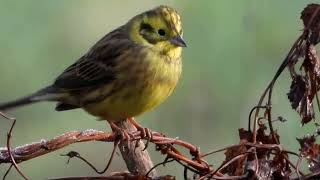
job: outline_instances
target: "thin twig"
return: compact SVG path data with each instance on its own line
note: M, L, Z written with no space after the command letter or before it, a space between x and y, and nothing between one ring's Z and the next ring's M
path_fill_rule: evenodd
M3 177L3 180L5 180L7 176L11 170L13 166L13 164L11 164L7 170Z
M167 158L166 157L164 161L154 165L154 167L153 167L147 172L145 176L146 176L147 178L150 173L151 172L159 166L162 165L164 165L171 162L175 161L175 159L170 159L170 160Z
M14 157L13 156L11 150L11 141L12 133L14 126L16 122L16 119L13 119L13 122L9 131L7 135L7 148L11 162L20 175L26 180L28 180L27 176L23 173L17 164Z
M245 156L250 153L253 153L251 152L248 150L249 151L240 154L221 164L215 171L211 171L205 175L199 178L199 180L202 180L208 177L209 177L209 178L213 176L217 173L218 173L229 165L233 162Z
M245 174L238 176L222 176L224 177L215 176L209 177L209 179L224 180L234 180L247 179L247 178L249 174L250 173L245 173Z
M107 164L105 168L104 169L100 171L91 163L83 157L77 152L73 151L70 151L70 152L66 154L62 154L61 156L68 156L69 158L67 162L68 163L71 158L77 158L83 161L84 162L90 167L97 173L99 174L103 174L107 171L110 166L116 151L116 149L120 141L118 140L117 140L114 142L114 146L111 154Z

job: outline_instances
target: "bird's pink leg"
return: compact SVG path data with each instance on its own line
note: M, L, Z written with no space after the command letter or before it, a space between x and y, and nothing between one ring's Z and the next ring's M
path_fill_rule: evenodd
M109 123L111 128L113 131L114 132L120 136L122 141L126 140L129 141L132 139L130 138L134 136L133 135L125 130L117 126L114 122L110 121L107 122Z
M137 128L137 132L138 130L141 134L140 133L141 139L146 138L147 140L147 142L146 142L144 150L147 148L150 141L151 139L152 141L152 133L150 129L142 127L142 126L137 123L133 117L129 117L131 118L128 118L128 121Z

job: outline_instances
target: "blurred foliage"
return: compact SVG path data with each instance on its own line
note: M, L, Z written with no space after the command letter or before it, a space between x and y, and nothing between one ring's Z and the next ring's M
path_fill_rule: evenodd
M55 77L90 48L103 35L126 22L132 16L161 4L166 4L174 7L180 12L184 25L184 36L189 46L184 51L183 77L174 94L159 108L137 118L145 126L173 137L177 136L200 147L203 152L236 143L238 128L247 126L248 111L255 105L264 88L271 79L277 68L303 27L300 17L300 12L310 1L263 1L258 2L253 0L239 1L228 0L187 2L159 1L106 1L99 0L93 1L78 0L68 1L34 1L0 0L0 57L1 61L0 72L0 102L9 100L25 95L51 83ZM54 103L41 103L9 112L18 118L13 138L13 144L18 145L52 137L67 131L93 128L101 130L110 130L104 122L98 121L81 110L77 110L58 113L54 111ZM106 163L112 144L96 143L86 143L75 145L51 154L21 164L21 167L31 179L40 179L67 176L95 175L93 171L81 162L75 160L66 166L66 158L58 156L72 149L78 151L102 169ZM294 138L309 130L310 126L300 127L297 114L291 108L286 96L290 85L287 73L277 83L273 103L275 116L280 115L289 120L284 124L276 123L283 144L293 150L298 150L298 144ZM182 177L182 167L172 164L164 168L160 168L160 172ZM6 134L11 124L4 119L0 124L0 143L4 147ZM117 156L110 171L120 171L126 169L121 159ZM165 157L152 153L153 162L159 162ZM219 164L212 161L223 160L223 155L209 158L211 164ZM13 169L8 179L17 179L17 173ZM1 165L0 174L3 174L8 166ZM151 152L153 147L149 147Z

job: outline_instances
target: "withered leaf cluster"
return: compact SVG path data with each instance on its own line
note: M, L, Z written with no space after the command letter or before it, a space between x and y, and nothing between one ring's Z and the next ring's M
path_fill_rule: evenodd
M301 156L307 159L309 166L309 170L312 172L319 172L320 170L320 161L319 163L320 157L320 145L316 143L316 136L314 135L309 135L302 138L297 138L298 141L300 145L300 149L299 149Z
M301 18L304 24L304 31L294 44L269 85L264 92L260 99L258 105L253 108L251 112L256 111L254 122L253 131L251 131L250 112L249 119L249 130L239 129L240 143L236 146L231 146L225 153L225 159L224 163L229 165L220 172L233 176L240 176L253 172L255 179L290 179L295 177L305 179L320 177L320 144L316 144L316 136L320 136L320 129L316 135L306 136L298 140L300 144L299 153L284 150L280 143L280 137L271 124L276 121L272 119L271 111L272 109L271 97L273 85L285 68L288 67L292 80L289 93L287 94L292 108L296 110L300 115L302 124L310 122L315 116L314 104L316 101L319 108L319 99L317 93L320 89L320 60L317 54L316 46L320 41L320 5L316 4L310 4L305 8L301 14ZM306 158L311 174L305 174L301 172L300 163ZM289 154L299 157L297 163L293 163L289 158ZM263 108L265 111L263 115L259 114L259 110ZM263 120L267 120L267 124L262 124ZM268 99L265 98L267 93L269 93ZM266 105L261 104L266 100Z
M320 9L319 4L310 4L302 11L301 16L302 22L303 20L304 27L312 32L312 36L317 37L319 37L320 25L320 18L319 13ZM316 43L315 41L314 44ZM316 37L315 39L317 39Z
M284 152L276 152L276 150L271 147L275 142L274 137L270 134L266 134L266 126L261 125L257 131L257 143L262 146L256 148L256 156L258 160L259 166L258 164L259 169L256 175L258 179L281 178L288 178L292 171L289 166L287 159L288 155ZM252 146L248 143L252 142L253 133L242 128L239 131L240 142L239 143L240 146L233 147L228 149L225 153L225 162L229 161L235 157L247 153L247 155L240 158L232 163L225 169L224 169L223 173L228 173L229 175L238 176L243 174L249 170L254 170L247 168L252 168L252 163L255 159L254 155L249 153ZM275 137L279 143L279 136L275 131Z
M288 59L289 63L289 69L291 73L292 77L292 81L288 95L289 100L293 109L297 111L301 117L301 123L304 124L309 122L315 118L314 106L313 103L316 96L317 99L317 92L320 88L320 61L316 49L315 45L319 42L320 32L320 6L316 4L311 4L306 7L302 13L301 18L303 21L305 30L298 42L294 45L293 49L297 50L293 54L291 59ZM300 59L303 61L300 67L296 68L299 64ZM299 73L296 72L296 69L299 69ZM298 61L296 57L298 57Z

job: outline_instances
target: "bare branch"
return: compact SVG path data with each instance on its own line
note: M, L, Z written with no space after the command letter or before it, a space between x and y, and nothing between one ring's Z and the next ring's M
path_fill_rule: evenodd
M113 142L117 141L117 136L115 133L99 131L91 129L87 130L81 131L73 131L65 133L54 138L50 140L42 140L38 142L23 145L12 149L9 154L7 147L0 147L0 163L12 163L10 156L10 153L17 163L20 163L49 153L65 147L72 144L77 143L90 141L94 141ZM152 132L152 138L150 142L155 144L158 148L157 150L168 157L170 157L178 161L181 161L194 168L202 173L207 173L213 170L210 165L200 158L201 156L199 151L196 147L191 144L184 141L173 138L165 137L161 134L157 132ZM134 141L130 142L132 147L129 147L137 154L138 152L147 153L141 150L145 148L142 142L138 141L140 147L140 152L135 145L137 144L136 140L141 140L140 133L136 131L132 133L134 137ZM191 158L188 157L172 146L177 145L189 150ZM127 164L132 162L133 157L129 157L126 154L124 159ZM139 159L135 159L140 162L152 164L144 159L144 161L138 158ZM121 146L119 145L121 149L125 148L127 142L123 142ZM154 166L149 166L143 165L150 168L150 169L146 168L146 173ZM222 174L217 173L218 176L222 176ZM139 169L139 173L141 173L141 169ZM151 173L148 174L153 177ZM138 173L136 172L130 172L133 173Z
M113 133L105 132L89 129L90 130L78 131L74 131L65 133L50 140L46 140L42 139L41 141L23 145L15 148L11 150L11 153L16 162L18 163L37 157L44 155L62 148L75 143L91 141L100 141L111 142L115 140L115 137ZM7 147L0 147L0 163L11 163L10 156Z
M113 175L107 176L86 177L72 177L54 178L49 180L138 180L136 179L143 180L175 180L175 178L174 177L169 175L165 176L153 177L152 178L141 175L129 173L125 172L126 173L114 173Z

